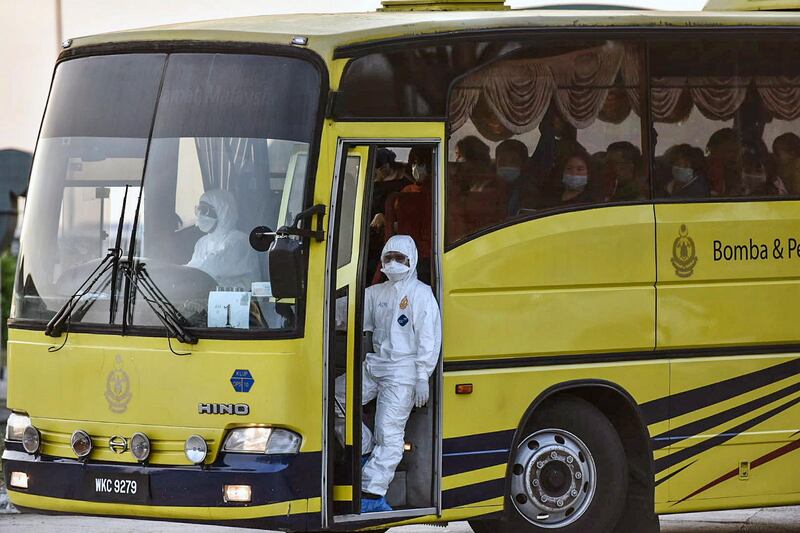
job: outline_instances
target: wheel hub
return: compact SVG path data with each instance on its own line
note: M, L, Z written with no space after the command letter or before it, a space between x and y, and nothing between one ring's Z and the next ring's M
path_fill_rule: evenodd
M530 462L529 483L530 487L529 496L537 505L541 509L548 512L557 511L570 506L579 496L582 485L582 474L575 457L566 450L553 447L547 447Z
M587 447L574 435L562 430L549 429L539 431L524 439L518 448L512 470L511 495L515 506L527 520L541 527L550 528L563 527L577 520L586 510L594 497L596 472L594 461Z

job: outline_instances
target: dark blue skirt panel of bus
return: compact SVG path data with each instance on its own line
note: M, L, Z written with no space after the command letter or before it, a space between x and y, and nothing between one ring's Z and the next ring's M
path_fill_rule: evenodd
M31 455L23 451L6 449L3 454L3 475L6 486L12 490L27 494L61 499L103 503L110 503L107 498L97 496L90 485L93 479L107 477L113 479L130 475L146 475L148 482L148 496L146 501L126 501L116 498L113 503L126 503L150 506L237 508L257 506L296 500L316 498L320 496L321 453L317 452L272 456L264 455L220 453L213 464L201 466L150 466L127 463L87 462L67 458ZM264 528L306 529L310 515L305 514L274 516L255 519L212 521L201 520L197 522ZM248 503L233 503L224 501L223 485L251 485L253 499ZM11 471L26 472L31 482L28 489L11 488L10 484ZM319 521L318 513L313 513L312 522Z

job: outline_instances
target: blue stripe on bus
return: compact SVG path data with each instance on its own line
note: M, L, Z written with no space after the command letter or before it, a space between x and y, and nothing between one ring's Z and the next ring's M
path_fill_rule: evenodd
M443 476L449 476L483 468L499 465L505 465L508 460L508 450L491 450L484 452L470 452L463 454L453 454L443 455L442 460L442 468Z
M505 478L501 478L447 490L442 493L442 504L444 509L448 509L471 504L503 496L505 491Z
M450 454L489 450L510 449L516 429L476 434L458 437L444 439L443 444L443 454Z
M443 443L442 470L444 477L469 471L507 463L510 450L515 430L499 431L445 439Z

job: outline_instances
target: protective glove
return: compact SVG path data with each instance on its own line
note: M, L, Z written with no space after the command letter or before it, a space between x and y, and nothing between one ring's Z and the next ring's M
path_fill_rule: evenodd
M420 379L416 381L414 395L414 399L416 407L420 408L424 406L427 402L429 398L429 385L427 380Z

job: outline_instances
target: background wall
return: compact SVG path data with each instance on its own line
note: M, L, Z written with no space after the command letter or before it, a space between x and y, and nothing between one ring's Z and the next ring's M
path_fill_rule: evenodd
M0 148L16 148L32 151L34 146L47 95L54 60L59 52L56 19L58 0L0 0ZM279 13L304 12L337 12L372 11L380 5L380 0L108 0L60 0L62 33L65 38L125 29L184 21ZM671 9L696 10L702 7L704 0L643 0L631 2L620 0L591 2L598 4L635 5L656 9ZM532 0L507 0L512 8L530 7L534 5L590 3L591 0L558 0L547 2Z

